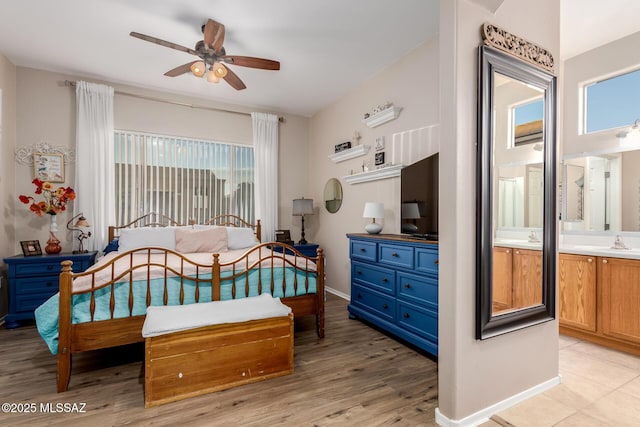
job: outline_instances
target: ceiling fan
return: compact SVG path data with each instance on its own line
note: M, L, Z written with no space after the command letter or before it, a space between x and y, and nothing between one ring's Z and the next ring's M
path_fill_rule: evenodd
M191 71L194 75L201 77L206 74L207 81L217 83L221 77L231 86L237 90L241 90L246 88L245 84L240 79L226 64L269 70L279 70L281 64L277 61L247 56L227 55L224 46L225 26L209 18L202 28L204 39L197 42L193 49L154 37L131 31L131 36L163 46L178 50L198 56L200 59L179 66L164 73L167 77L175 77Z

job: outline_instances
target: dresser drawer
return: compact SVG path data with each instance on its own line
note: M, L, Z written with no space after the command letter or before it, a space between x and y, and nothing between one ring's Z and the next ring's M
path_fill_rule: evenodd
M434 311L413 305L409 303L398 301L397 303L398 307L397 324L402 327L414 333L422 336L436 343L438 339L438 316L437 311Z
M395 313L395 300L391 297L368 289L358 285L352 285L352 303L363 308L388 321L393 321Z
M380 243L378 246L379 257L378 258L380 263L396 267L403 267L413 269L414 265L414 252L413 247L398 245L384 243Z
M402 298L411 302L422 305L433 310L437 311L438 307L438 285L437 280L402 272L398 272L397 290L396 294L398 298Z
M377 261L376 254L376 248L377 246L375 242L369 242L354 240L352 240L350 250L351 258L355 259L359 259L367 261Z
M17 295L35 293L47 293L51 294L56 293L59 289L59 275L52 275L50 276L43 276L27 278L18 278L14 280L15 286L14 288Z
M351 273L352 277L352 281L359 284L391 295L395 295L395 271L390 269L374 266L359 262L353 260Z
M437 276L439 263L438 262L438 253L437 249L433 249L415 248L416 272L422 272L432 274Z

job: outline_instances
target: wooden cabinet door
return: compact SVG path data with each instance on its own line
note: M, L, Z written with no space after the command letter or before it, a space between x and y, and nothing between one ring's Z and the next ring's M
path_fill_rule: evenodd
M636 343L640 343L640 261L615 258L600 258L601 283L602 291L602 332L606 335L630 341Z
M511 309L513 305L512 286L512 256L513 248L503 247L493 247L493 270L492 293L492 314L495 315L502 311Z
M560 253L559 257L558 272L558 281L559 291L558 295L559 315L559 321L561 325L573 327L594 332L596 331L596 258L592 256L565 254Z
M514 249L513 256L513 308L520 308L534 306L542 304L542 252L539 250L534 250Z

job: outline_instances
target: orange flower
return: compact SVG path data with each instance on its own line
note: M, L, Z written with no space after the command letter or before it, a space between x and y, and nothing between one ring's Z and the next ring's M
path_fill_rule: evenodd
M44 200L36 202L34 197L21 195L19 196L19 200L25 204L30 204L29 210L42 217L45 214L55 215L66 210L66 204L76 198L76 194L71 187L59 187L55 190L53 184L35 179L31 182L36 186L35 194L42 194Z

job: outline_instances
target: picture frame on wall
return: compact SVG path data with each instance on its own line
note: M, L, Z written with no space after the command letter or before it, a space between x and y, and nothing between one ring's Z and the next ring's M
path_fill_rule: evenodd
M26 241L20 241L24 257L25 256L29 256L42 255L40 244L38 240L30 240Z
M383 151L375 153L375 158L374 156L376 166L380 166L384 164L385 162L385 153L386 152Z
M34 167L34 177L40 181L55 182L61 183L65 181L64 160L64 155L55 153L33 153Z

